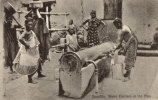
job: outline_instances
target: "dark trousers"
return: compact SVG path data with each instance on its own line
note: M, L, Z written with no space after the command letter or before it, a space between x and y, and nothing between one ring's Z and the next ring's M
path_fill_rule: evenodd
M17 54L19 47L18 49L18 44L13 41L12 42L10 41L8 45L10 45L6 48L5 49L4 53L5 51L5 65L10 67L10 70L13 71L12 65L13 67L13 62Z
M131 65L125 65L126 74L125 72L124 77L130 77L131 71L131 69L134 67Z

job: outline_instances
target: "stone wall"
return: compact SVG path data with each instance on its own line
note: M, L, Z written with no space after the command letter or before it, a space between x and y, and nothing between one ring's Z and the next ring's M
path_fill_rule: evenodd
M154 34L156 32L155 29L158 25L157 21L158 19L158 8L157 10L158 6L157 7L158 1L156 0L123 0L122 14L123 22L123 23L127 25L134 31L138 38L139 42L151 42ZM71 13L69 14L67 22L69 19L73 19L75 24L80 25L82 22L82 11L81 0L56 0L57 2L56 6L51 8L53 8L53 10L51 11L59 13L58 12L62 13L64 12ZM104 14L103 15L104 11L103 0L83 0L83 14L84 16L83 21L90 17L89 12L93 9L97 11L97 14L98 18L103 18ZM108 34L112 36L116 33L116 29L113 26L111 22L113 21L111 20L105 20L107 23L108 28L105 30L104 28L104 34ZM4 0L3 2L9 1L16 9L20 9L25 10L27 9L21 7L21 2L29 2L32 0ZM51 23L55 22L60 25L61 24L65 24L66 22L63 16L52 16L51 19ZM23 24L24 19L24 15L21 15L19 18L18 14L15 14L15 17L20 20L18 21ZM44 1L46 0L42 0Z
M153 38L153 36L155 32L155 28L158 27L158 12L157 14L158 10L158 1L156 0L123 0L123 16L122 14L124 24L125 24L131 27L136 34L136 35L138 38L139 42L151 42Z

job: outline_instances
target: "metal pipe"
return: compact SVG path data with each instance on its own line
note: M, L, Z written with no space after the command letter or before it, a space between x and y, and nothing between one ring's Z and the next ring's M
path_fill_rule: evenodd
M99 92L98 79L98 67L93 60L88 60L85 62L89 62L93 64L95 68L95 76L96 88L95 94L98 94Z
M40 12L40 14L45 15L64 15L68 16L70 14L68 13L57 13L45 12ZM28 14L30 12L26 11L17 11L17 13L24 13Z
M67 31L69 29L65 28L56 29L58 28L52 28L48 30L51 31Z
M65 14L65 21L66 27L68 25L67 16Z
M62 46L68 45L68 43L63 43L65 44L61 44L53 46L51 47L54 48Z

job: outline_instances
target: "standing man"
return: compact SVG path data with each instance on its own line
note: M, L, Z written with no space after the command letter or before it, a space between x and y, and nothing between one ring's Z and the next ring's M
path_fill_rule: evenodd
M30 12L29 15L26 15L26 18L32 17L33 19L33 29L32 29L35 33L40 43L39 47L39 51L41 60L39 66L38 72L38 76L39 78L44 77L46 76L41 73L42 71L42 65L44 64L45 60L48 60L49 50L50 46L50 42L49 39L50 41L50 36L49 31L46 25L45 21L41 16L38 10L39 9L33 9L33 11L31 15L30 16Z
M100 42L97 28L101 25L99 24L104 24L105 26L104 22L103 22L97 18L96 17L96 11L94 10L92 10L90 14L91 15L91 19L89 19L84 22L83 23L81 26L86 25L84 24L88 23L88 33L87 37L88 45L87 43L88 47L92 47L92 46L100 44Z
M118 34L119 34L118 36L119 44L116 49L118 49L122 48L124 51L125 59L124 64L125 62L125 67L126 73L124 75L124 82L128 81L129 80L130 80L131 69L133 68L136 60L137 52L138 41L136 36L135 35L129 27L125 25L123 27L121 19L117 18L116 18L113 23L118 30ZM125 45L123 47L122 45L124 41Z
M12 24L13 20L13 16L12 13L8 12L8 11L5 7L5 14L4 29L4 36L3 34L4 38L4 52L5 62L5 66L9 66L10 68L10 74L14 73L12 66L13 66L13 61L15 58L19 48L18 43L17 35L16 32L16 28L21 27L18 25L14 25Z

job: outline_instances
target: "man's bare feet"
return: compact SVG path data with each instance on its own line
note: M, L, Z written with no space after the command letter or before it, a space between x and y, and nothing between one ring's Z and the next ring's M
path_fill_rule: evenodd
M9 74L13 74L17 72L14 71L10 71Z
M124 77L123 82L126 82L130 80L130 77Z
M39 74L38 77L39 78L47 77L45 75L41 74Z

